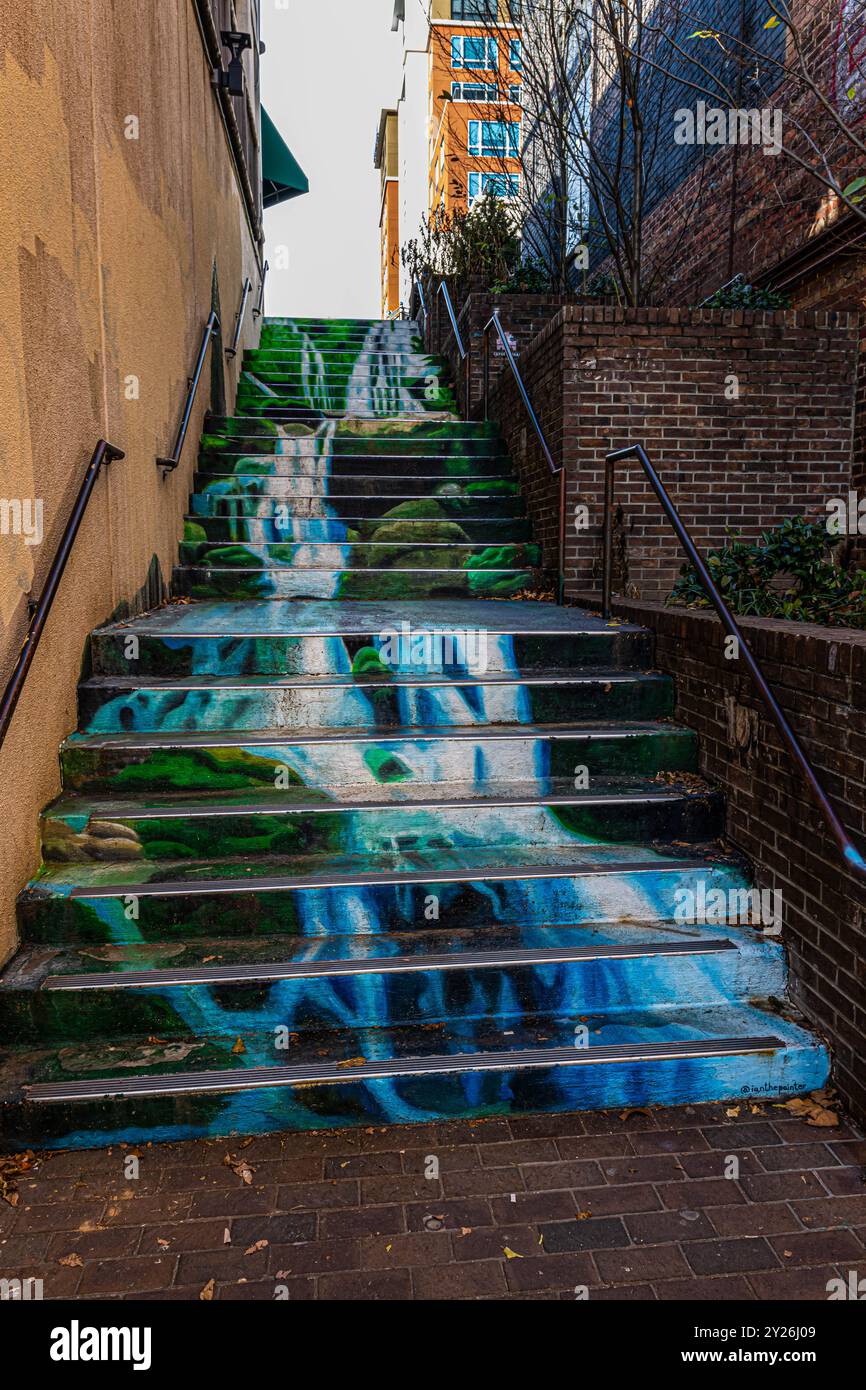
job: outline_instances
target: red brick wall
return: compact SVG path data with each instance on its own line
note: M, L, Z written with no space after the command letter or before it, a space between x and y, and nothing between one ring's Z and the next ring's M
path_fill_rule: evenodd
M452 299L463 343L470 355L471 399L468 411L465 399L465 368L459 356L455 338L443 296L436 291L435 284L427 291L429 312L425 333L425 341L428 351L448 357L461 412L465 418L481 418L483 411L483 332L495 309L499 310L501 322L514 341L518 355L540 330L563 306L563 297L550 294L521 294L497 295L473 286L468 294L460 294L456 286L451 286ZM491 375L496 376L503 361L495 331L491 336Z
M857 329L849 315L808 312L776 314L677 309L628 310L569 305L521 352L521 371L556 460L564 460L568 473L566 575L568 592L582 594L599 589L604 455L630 442L643 442L700 548L723 545L729 526L751 538L790 515L825 515L826 499L847 493L850 477ZM623 465L618 472L617 588L635 597L666 597L683 561L675 538L637 464ZM520 471L548 568L556 569L558 541L558 498L510 374L503 373L491 394L491 417L499 423ZM578 505L588 507L589 528L577 531L572 521ZM726 397L726 379L737 377L739 398Z
M747 674L723 656L721 627L714 615L623 600L614 607L619 616L656 629L656 666L676 678L676 718L700 734L702 772L725 791L727 799L727 835L754 865L759 887L782 889L785 944L789 951L794 999L833 1048L836 1083L849 1105L862 1116L866 1115L866 896L863 881L847 870L801 775L795 770ZM866 838L866 633L741 618L742 629L847 829L863 850Z

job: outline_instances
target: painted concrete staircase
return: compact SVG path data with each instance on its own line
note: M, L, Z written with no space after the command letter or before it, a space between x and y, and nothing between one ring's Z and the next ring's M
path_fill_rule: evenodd
M456 420L443 365L421 354L409 324L267 321L259 351L248 355L235 418L208 423L174 587L192 600L92 634L90 672L80 685L80 729L61 749L64 795L43 816L44 868L20 897L21 949L0 980L3 1141L8 1145L75 1145L522 1111L665 1103L810 1090L826 1079L827 1055L785 1006L785 959L778 941L735 921L730 906L749 883L742 866L718 848L724 813L718 795L698 778L694 734L672 723L672 683L652 670L652 639L646 631L533 601L500 601L530 583L538 559L513 472L493 429Z

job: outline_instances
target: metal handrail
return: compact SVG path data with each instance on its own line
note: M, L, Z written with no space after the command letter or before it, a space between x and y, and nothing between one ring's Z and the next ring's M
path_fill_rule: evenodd
M469 349L465 347L454 308L446 281L442 279L439 284L438 292L444 299L451 323L460 360L463 364L464 370L464 400L465 414L468 421L470 416L471 400L471 358Z
M26 636L0 702L0 746L2 746L36 652L82 520L102 467L125 457L125 452L100 438L90 460L62 537L38 600L30 602L31 612Z
M427 317L428 319L426 300L420 278L415 276L414 283L418 293L421 311L424 317L424 324L426 330Z
M240 301L236 315L232 339L230 344L225 350L226 356L231 359L236 356L239 344L240 335L248 299L252 291L252 280L247 276L244 281Z
M218 312L212 309L205 326L197 359L193 374L188 380L187 394L184 408L171 456L157 457L156 464L166 472L176 469L179 463L188 429L209 343L219 330L220 320Z
M866 878L866 860L850 839L796 735L780 706L757 660L748 646L738 625L642 445L632 445L609 453L606 457L604 500L604 538L602 616L607 621L611 615L614 480L616 464L626 459L636 459L640 464L705 591L729 636L733 637L786 748L806 779L828 826L850 868Z
M525 386L510 344L500 321L498 310L494 311L483 331L484 353L484 418L488 419L488 410L490 386L490 329L496 329L506 359L514 378L552 476L560 476L558 576L557 601L560 605L564 602L565 578L565 550L567 473L564 465L555 461Z
M264 307L265 288L265 284L269 268L269 263L266 259L262 268L259 297L256 305L252 311L253 318L257 319L262 316Z

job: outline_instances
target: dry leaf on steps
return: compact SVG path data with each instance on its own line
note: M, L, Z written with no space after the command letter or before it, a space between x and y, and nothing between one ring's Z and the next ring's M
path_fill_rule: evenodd
M211 1301L214 1295L215 1283L215 1279L210 1279L200 1292L199 1299L203 1301Z

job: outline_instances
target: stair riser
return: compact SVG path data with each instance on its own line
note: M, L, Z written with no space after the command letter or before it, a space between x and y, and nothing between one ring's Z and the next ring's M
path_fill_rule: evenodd
M426 541L423 534L399 541L370 543L355 542L340 546L325 542L300 543L276 542L258 547L241 543L224 545L190 541L181 543L179 557L181 566L222 569L279 568L301 569L364 570L391 567L403 570L460 570L474 564L499 569L531 569L541 564L541 548L534 544L516 545L510 542L495 548L463 542L441 543L434 540Z
M374 540L380 522L355 518L351 520L334 520L304 517L281 517L268 519L232 519L225 517L203 517L187 523L186 540L195 540L201 533L211 543L249 542L257 546L272 542L337 543L349 542L352 533L363 540ZM521 518L467 520L462 517L458 525L466 539L476 545L489 546L530 541L532 537L531 526L528 520ZM442 522L419 518L400 518L410 544L415 538L422 543L431 526L440 526Z
M784 957L780 947L764 945L745 950L708 955L497 968L374 974L350 977L149 988L57 991L8 989L0 993L0 1044L92 1042L101 1039L186 1039L202 1035L212 1038L256 1040L258 1059L271 1066L285 1061L277 1029L300 1035L312 1031L377 1028L495 1019L504 1025L545 1013L585 1022L591 1037L601 1018L640 1010L648 999L661 1002L654 1009L695 1007L711 1007L725 1001L781 995L786 987Z
M405 488L400 495L383 496L381 488L376 494L359 494L357 488L351 496L325 498L310 494L292 496L290 508L285 506L287 499L280 499L258 490L244 489L233 483L229 492L214 491L193 494L189 502L192 515L207 516L255 518L271 523L287 514L299 519L361 518L382 521L396 508L418 507L422 493L410 498ZM435 504L445 516L462 524L464 518L496 518L502 521L525 517L525 500L511 493L483 494L472 484L472 492L464 488L463 495L435 495Z
M121 798L142 793L239 791L274 788L287 767L295 770L309 784L336 794L368 783L372 774L382 786L409 780L414 788L427 786L432 796L438 786L447 797L449 784L472 785L483 767L483 785L487 788L519 782L541 785L543 778L574 778L576 768L586 767L590 778L617 775L652 775L659 770L696 772L697 748L694 734L679 731L668 734L626 735L610 738L530 738L505 741L470 739L397 740L377 745L360 741L311 746L300 744L218 744L202 749L180 747L130 751L107 748L89 749L73 742L64 746L61 754L64 788L69 791L109 794Z
M103 1146L120 1142L174 1141L220 1135L434 1121L478 1116L692 1104L758 1094L762 1101L822 1087L828 1076L828 1061L821 1047L805 1046L769 1054L644 1064L632 1062L597 1066L375 1080L366 1082L241 1092L231 1097L190 1096L48 1105L9 1105L4 1114L5 1144L12 1149Z
M506 855L510 846L546 846L576 843L701 842L711 839L725 828L721 799L712 794L659 801L615 801L593 806L561 805L553 809L534 804L503 809L476 807L436 807L426 811L406 804L371 810L289 810L283 813L170 815L142 818L132 815L112 815L110 819L92 818L82 827L48 812L42 819L43 853L46 863L146 861L159 862L186 858L213 859L312 853L325 855L347 853L357 849L385 851L395 843L424 847L434 841L495 847Z
M308 381L264 383L242 375L237 394L238 413L259 413L261 406L284 403L292 405L301 404L326 412L351 413L378 415L392 413L395 407L396 393L400 392L400 404L408 410L414 402L417 411L437 411L450 408L454 402L453 390L436 374L419 380L413 376L406 376L398 369L394 369L392 381L387 388L378 383L375 376L364 374L363 379L354 383L355 408L349 398L348 383L340 384L332 378L323 387Z
M376 455L368 452L356 455L272 454L232 456L203 455L196 479L205 484L241 477L255 477L336 483L360 477L395 478L415 477L438 480L486 477L513 477L513 467L505 454L452 454L439 459L418 452L407 455L392 454Z
M174 569L172 591L175 596L200 600L299 599L334 599L387 600L441 598L505 598L533 589L540 580L529 570L512 571L443 569L438 571L388 569L384 570L267 570L228 570L186 567Z
M482 497L497 500L501 497L513 497L519 494L518 483L500 471L490 475L466 474L457 479L394 474L378 476L370 473L322 477L261 474L236 474L219 478L197 472L194 481L195 494L215 494L222 497L270 496L289 506L293 512L293 498L316 497L338 499L342 496L364 496L405 498L411 496L440 500L440 496L456 499Z
M309 379L310 365L299 351L272 347L256 350L248 350L243 355L242 368L261 378L268 379L271 373L296 380ZM413 351L409 346L397 345L385 355L389 362L393 362L408 375L418 377L437 375L443 378L451 374L449 359ZM322 358L326 374L336 373L340 378L354 371L377 375L381 369L383 354L363 351L346 350L341 352L330 352Z
M301 730L335 728L473 727L485 724L566 723L584 719L607 720L621 718L644 721L672 714L672 684L664 679L636 677L619 681L588 681L576 684L520 684L461 689L447 686L400 688L384 685L367 690L298 688L243 690L207 688L190 691L145 692L132 690L125 694L84 685L79 693L82 729L91 732L135 732L286 729Z
M281 434L274 432L247 435L210 433L203 438L198 455L209 463L220 459L224 471L234 471L240 458L295 458L320 459L324 456L333 459L369 457L377 460L419 458L431 460L471 457L480 459L506 458L506 451L501 441L482 436L466 436L455 434L433 436L419 429L414 432L390 436L347 432L334 434L324 441L311 435ZM450 431L454 426L438 426Z
M152 896L134 890L149 878L146 864L130 868L130 889L117 888L115 897L70 897L31 888L19 898L18 910L22 939L34 943L127 944L257 936L323 937L351 932L373 935L429 929L432 921L453 930L480 930L517 923L544 928L553 922L576 927L591 922L646 922L648 931L673 915L680 893L690 893L741 890L745 885L741 871L725 866L506 879L476 871L457 881L398 883L352 884L276 890L255 887L255 880L237 892L184 892L182 888Z
M371 678L384 667L410 675L510 674L516 676L559 670L573 674L594 668L617 673L651 666L653 641L648 632L625 632L619 629L568 636L561 634L505 635L474 628L463 633L444 636L439 644L435 639L436 629L419 631L409 626L405 640L402 631L359 633L347 640L339 637L271 636L265 632L260 637L136 636L134 643L122 633L95 632L90 641L93 675L129 675L135 678L204 675L265 675L281 677L354 674Z

